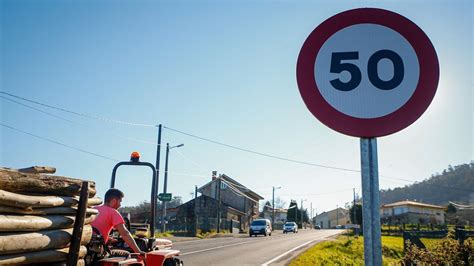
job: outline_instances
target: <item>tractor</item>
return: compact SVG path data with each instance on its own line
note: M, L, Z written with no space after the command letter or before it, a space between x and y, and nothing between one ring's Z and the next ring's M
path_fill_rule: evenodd
M89 261L86 258L86 265L98 265L102 266L125 265L158 266L182 266L183 262L178 257L181 251L172 249L172 241L165 239L158 239L154 238L155 234L155 225L157 194L157 183L156 169L151 163L139 161L140 156L138 152L133 152L130 161L123 161L116 164L113 168L110 187L114 189L115 185L116 173L118 168L125 165L132 166L142 166L149 167L152 171L151 206L151 222L144 227L136 229L134 239L141 250L146 252L145 259L141 260L139 254L129 252L133 252L117 234L110 235L111 240L107 246L98 239L92 239L89 245L88 255ZM130 219L124 217L126 227L130 232L131 226ZM112 256L117 254L121 255L121 251L126 256ZM147 236L149 227L150 237ZM108 252L109 256L103 256L107 254ZM90 259L95 256L96 259Z

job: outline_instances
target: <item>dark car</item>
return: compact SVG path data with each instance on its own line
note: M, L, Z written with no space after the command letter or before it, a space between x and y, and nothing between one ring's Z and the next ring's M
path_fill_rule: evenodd
M316 225L315 224L314 229L316 229L320 230L321 229L320 225Z

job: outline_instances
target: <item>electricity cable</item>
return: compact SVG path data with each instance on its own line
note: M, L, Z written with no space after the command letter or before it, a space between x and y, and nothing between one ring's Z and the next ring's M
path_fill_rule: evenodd
M150 127L156 127L156 125L139 123L135 123L124 121L107 118L99 116L95 116L83 113L81 113L73 111L58 107L52 106L47 104L32 100L19 96L4 91L0 91L1 94L7 95L11 97L23 100L32 103L53 109L64 112L91 119L95 119L96 120L110 122L125 125L133 126Z
M84 153L98 157L116 162L119 162L119 160L109 157L105 156L92 152L79 148L72 146L56 141L46 138L37 135L18 129L14 127L10 126L0 123L1 126L8 128L12 130L17 131L30 136L41 139L45 141L49 142L62 146L78 151Z
M231 145L209 139L168 127L163 126L163 128L191 137L219 145L237 150L254 154L261 156L295 163L323 168L358 173L362 172L359 170L324 165L301 161L282 157L260 152ZM112 119L101 117L103 116L95 116L77 112L64 109L46 104L9 93L0 90L0 93L6 95L29 102L56 110L96 120L128 125L134 126L151 127L156 127L156 125L148 124L136 123ZM425 184L427 185L452 189L474 192L474 190L431 184ZM407 182L418 182L416 181L393 177L389 177L384 175L380 175L381 179L386 179L399 180ZM30 108L66 121L78 124L70 120L53 115L33 107ZM158 145L158 143L123 137L121 137L126 139L149 144ZM18 102L8 99L11 101L18 103ZM3 97L2 98L6 99L8 98ZM19 103L24 106L26 105Z
M86 125L54 114L47 112L29 105L21 103L12 99L2 96L0 96L0 98L7 100L20 105L31 109L42 113L49 116L77 125L83 127L88 128L90 127ZM109 131L110 134L122 139L123 139L136 142L158 146L159 144L155 142L139 139L127 137L115 134L116 133L110 133Z
M266 157L285 161L302 164L312 166L320 167L324 168L344 171L355 172L359 173L361 171L357 170L344 168L328 166L317 164L301 161L286 158L272 155L243 148L231 145L216 141L206 138L195 135L171 128L166 126L163 126L163 128L191 137L219 145L237 150L258 155Z

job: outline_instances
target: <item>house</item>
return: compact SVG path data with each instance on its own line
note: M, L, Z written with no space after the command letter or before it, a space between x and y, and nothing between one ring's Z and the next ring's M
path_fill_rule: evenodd
M413 201L406 200L383 205L382 205L380 209L380 214L382 223L400 224L404 223L437 224L445 224L445 207L434 205Z
M198 189L201 194L220 201L223 204L242 213L242 215L238 215L237 220L240 222L242 230L246 230L253 219L259 216L259 201L264 199L264 198L225 174L222 174L217 177L217 171L212 171L212 180Z
M217 173L214 170L211 180L197 190L202 195L179 206L179 210L176 219L177 223L182 225L184 223L187 231L195 231L199 230L208 231L217 228L217 217L219 217L220 228L232 230L236 229L241 232L247 231L252 220L258 216L259 212L259 200L264 200L261 196L246 187L235 180L226 175L222 174L217 177Z
M220 205L218 200L205 195L201 195L196 198L189 201L179 206L177 214L174 220L169 225L170 230L178 231L193 232L195 235L199 229L206 232L217 229L217 217L220 217L219 224L220 222L220 228L224 230L235 231L239 232L244 230L240 222L241 218L245 216L245 213L222 203Z
M275 208L275 216L274 227L277 228L281 227L287 220L287 215L288 209L280 208ZM273 209L270 203L271 202L267 202L263 208L262 212L259 216L266 219L269 219L271 222L273 218Z
M326 228L327 229L332 228L336 228L337 225L343 225L343 226L350 223L350 217L349 210L347 210L343 208L336 208L336 209L326 212L324 212L320 214L313 218L313 224L318 225L322 228Z

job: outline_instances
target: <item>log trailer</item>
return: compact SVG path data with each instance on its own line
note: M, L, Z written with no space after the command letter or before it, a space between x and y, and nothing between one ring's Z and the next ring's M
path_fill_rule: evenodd
M140 166L149 167L152 171L151 206L151 220L149 225L150 231L150 236L148 239L145 234L136 234L135 240L140 249L146 252L144 260L139 260L139 254L131 252L129 257L114 257L104 258L98 261L99 266L126 265L159 266L182 266L183 262L178 258L180 251L171 249L172 247L172 241L165 239L155 239L155 225L157 194L157 183L156 169L151 163L145 162L140 162L140 156L138 152L132 152L130 161L124 161L117 163L113 169L112 174L110 187L114 189L115 185L116 173L118 168L125 165L130 166ZM131 249L124 246L124 242L119 237L113 237L115 244L109 248L112 249L124 249L133 252ZM96 253L104 252L97 246L94 247L94 243L90 244L89 252ZM130 221L126 220L126 225L130 231ZM91 263L86 261L86 265Z

